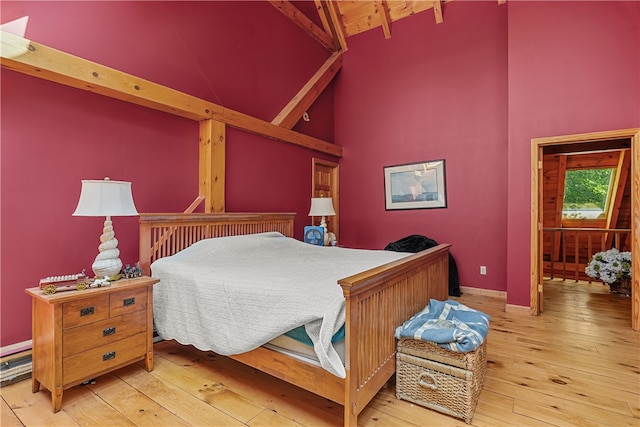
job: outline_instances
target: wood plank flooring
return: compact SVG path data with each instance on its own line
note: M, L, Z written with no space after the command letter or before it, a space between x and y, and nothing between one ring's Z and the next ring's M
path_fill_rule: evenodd
M488 343L488 368L484 386L472 422L472 426L640 426L640 333L631 330L630 298L609 294L608 288L598 283L593 284L553 281L545 285L545 312L539 316L504 311L504 300L468 293L457 299L467 305L483 311L492 317ZM342 422L342 407L226 358L170 342L162 342L155 345L155 370L148 374L140 363L98 378L94 384L75 387L64 392L62 411L51 413L50 393L45 390L33 394L29 379L0 389L0 426L340 426ZM360 415L359 424L365 426L464 426L464 421L395 399L395 384L392 378Z

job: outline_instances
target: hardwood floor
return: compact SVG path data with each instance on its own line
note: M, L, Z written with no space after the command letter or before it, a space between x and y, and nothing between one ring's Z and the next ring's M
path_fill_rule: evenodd
M473 420L472 426L640 426L640 333L631 330L630 298L610 294L604 285L555 281L545 284L545 312L538 317L504 311L504 301L493 297L468 293L457 299L467 305L492 316L488 341L488 370ZM99 377L94 384L79 386L64 392L62 410L54 415L51 411L50 393L45 390L33 394L29 380L3 387L0 391L2 397L0 425L5 426L267 426L338 426L342 424L342 410L340 406L294 387L228 359L171 342L162 342L155 345L155 370L149 374L139 364ZM395 399L395 385L392 379L360 415L359 424L366 426L464 426L464 421Z

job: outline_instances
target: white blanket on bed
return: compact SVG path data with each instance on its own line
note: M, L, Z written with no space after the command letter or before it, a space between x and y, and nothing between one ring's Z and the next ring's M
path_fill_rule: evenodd
M153 308L155 325L160 337L225 355L247 352L296 327L303 325L314 344L314 348L322 367L341 378L345 378L345 370L338 354L331 344L331 338L345 321L345 302L338 280L412 254L388 251L360 250L309 245L275 232L249 235L217 238L203 240L172 256L157 260L151 266L152 276L161 280L154 288Z

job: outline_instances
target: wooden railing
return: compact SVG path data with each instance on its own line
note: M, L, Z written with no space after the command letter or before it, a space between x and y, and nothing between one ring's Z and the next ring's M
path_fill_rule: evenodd
M561 277L564 281L571 277L575 280L593 280L583 272L595 253L613 248L623 251L631 250L631 229L577 228L544 228L543 230L543 261L544 275L552 279Z

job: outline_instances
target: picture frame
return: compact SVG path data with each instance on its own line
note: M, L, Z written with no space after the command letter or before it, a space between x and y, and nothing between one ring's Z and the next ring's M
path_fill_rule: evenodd
M445 159L439 159L413 163L389 166L384 167L385 210L391 210L420 209L447 208L446 194Z

